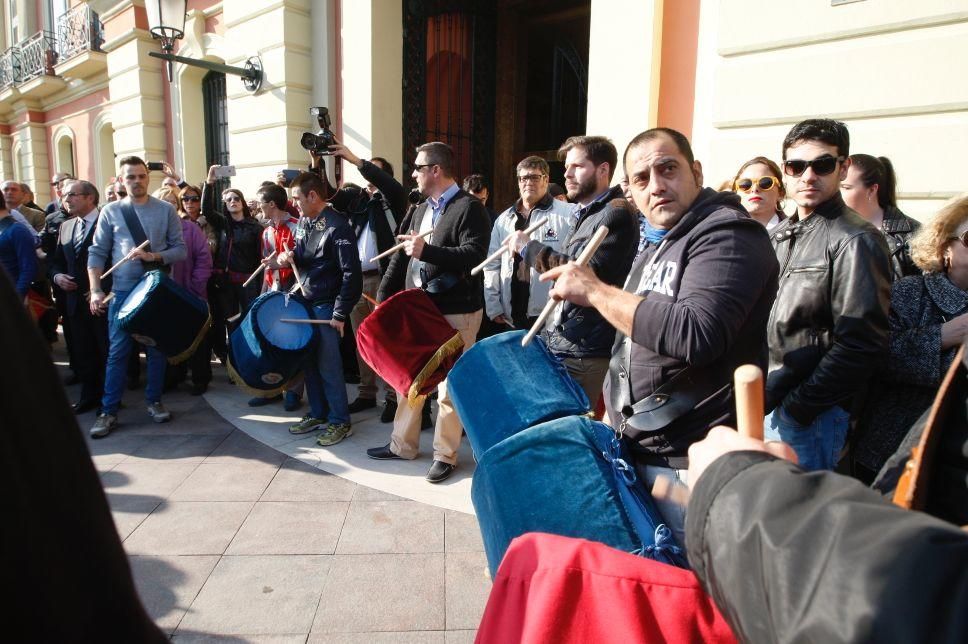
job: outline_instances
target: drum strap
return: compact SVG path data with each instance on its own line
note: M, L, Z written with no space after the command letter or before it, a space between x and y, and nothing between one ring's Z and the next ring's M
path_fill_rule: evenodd
M128 229L132 236L135 246L139 246L147 240L147 236L141 223L133 207L130 202L123 199L120 203L121 211ZM170 272L171 268L162 262L142 262L145 272L153 270L163 270L166 274Z

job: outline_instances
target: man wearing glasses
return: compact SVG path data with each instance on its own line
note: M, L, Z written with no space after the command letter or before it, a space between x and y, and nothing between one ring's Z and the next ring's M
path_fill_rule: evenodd
M577 136L567 139L558 151L558 157L565 163L565 184L569 200L578 206L574 211L572 228L566 235L559 250L519 231L507 238L510 249L530 267L541 273L562 265L578 257L599 227L608 226L609 233L589 263L599 279L612 286L622 287L636 254L639 235L637 218L619 186L609 186L617 164L617 150L609 139L599 136ZM615 335L615 329L596 309L565 302L558 309L545 328L543 335L551 351L562 359L570 374L585 392L594 408L600 397Z
M529 237L560 253L561 245L571 228L577 206L554 199L549 192L549 165L542 157L529 156L516 165L520 199L497 217L491 233L489 256L499 249L513 232L524 230L542 218L548 218L548 222ZM487 316L497 324L509 328L527 329L531 327L547 302L550 284L539 281L540 273L526 264L520 254L505 253L501 258L490 261L484 270L485 305Z
M870 375L887 352L890 285L889 253L882 234L844 204L839 189L849 166L849 134L844 123L827 119L810 119L795 125L783 141L783 163L787 192L797 203L797 213L772 230L771 239L781 267L778 292L768 327L770 365L766 386L765 435L788 442L796 451L802 468L809 470L834 469L845 443L851 411L860 403Z
M418 147L412 175L420 192L428 198L401 222L399 239L405 242L405 248L393 255L380 284L377 300L381 302L405 288L423 288L448 322L461 334L466 350L475 343L482 319L482 280L470 274L471 269L485 259L490 230L490 220L480 201L459 188L455 181L456 165L453 150L443 142L430 142ZM426 476L427 482L438 483L448 478L455 469L463 428L450 400L445 379L438 387L439 398L434 440L434 461ZM418 454L422 409L427 400L422 397L419 405L401 404L396 408L390 444L367 450L367 456L376 459L415 459ZM419 236L432 230L429 240Z

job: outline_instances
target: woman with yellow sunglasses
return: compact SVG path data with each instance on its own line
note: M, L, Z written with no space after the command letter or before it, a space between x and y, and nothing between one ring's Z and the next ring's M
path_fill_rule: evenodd
M769 232L787 217L782 208L782 201L786 195L782 180L782 173L776 163L766 157L758 156L748 161L741 166L732 183L732 190L740 195L743 207L748 211L751 217L766 227Z

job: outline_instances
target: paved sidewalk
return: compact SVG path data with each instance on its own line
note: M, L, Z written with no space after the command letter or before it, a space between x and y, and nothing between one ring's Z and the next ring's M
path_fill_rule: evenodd
M166 394L164 401L174 417L171 423L156 425L146 415L141 392L127 392L118 429L107 438L87 441L98 468L144 604L157 623L178 642L472 642L490 588L477 522L472 515L403 499L319 470L252 439L216 413L204 399L180 391ZM86 436L95 415L90 412L77 419ZM215 369L216 382L225 383L225 371ZM77 387L70 387L68 396L76 400Z

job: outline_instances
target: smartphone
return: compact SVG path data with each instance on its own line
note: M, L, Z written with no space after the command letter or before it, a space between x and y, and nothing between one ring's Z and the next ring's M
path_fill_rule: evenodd
M284 169L280 171L283 176L285 186L288 187L292 182L302 171L297 169Z
M163 162L149 162L146 164L149 171L163 171L164 167Z
M215 171L215 176L218 178L224 178L229 177L236 176L236 169L234 165L230 165L226 166L219 166Z

